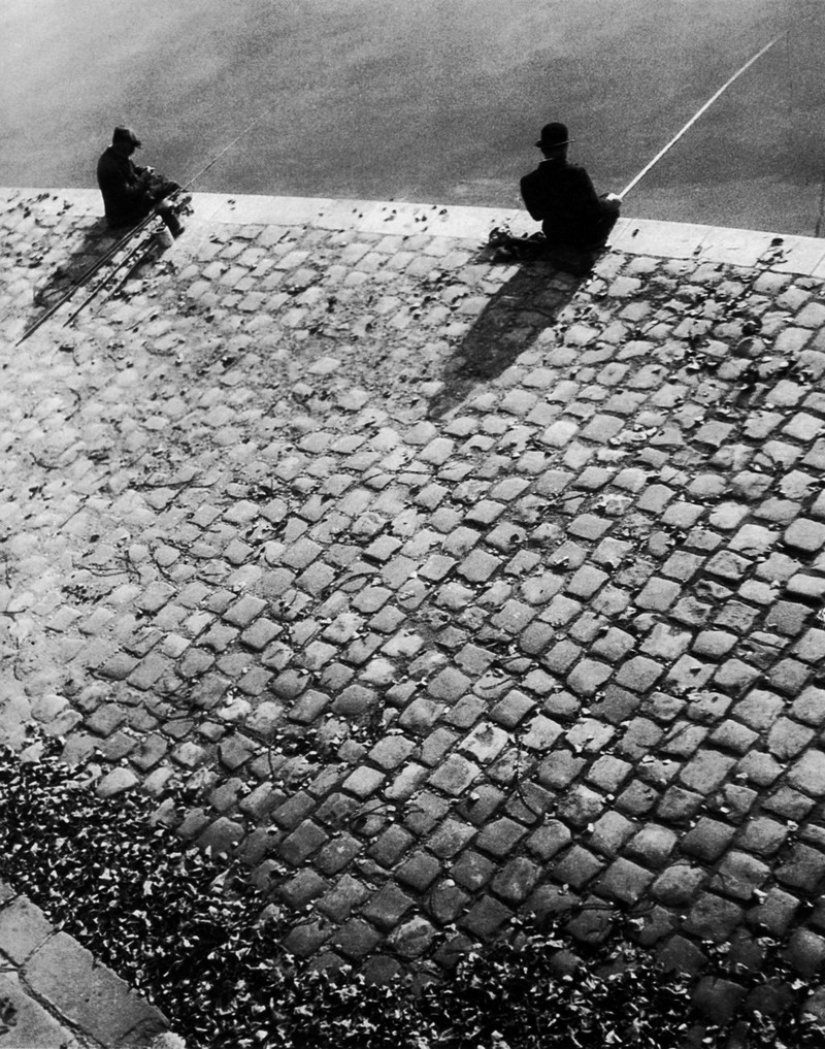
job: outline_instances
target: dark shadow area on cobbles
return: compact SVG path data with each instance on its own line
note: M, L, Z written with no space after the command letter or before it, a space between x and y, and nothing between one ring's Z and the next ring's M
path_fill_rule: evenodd
M70 302L68 309L93 311L110 297L124 294L129 283L145 276L145 269L160 259L172 240L153 230L134 231L134 237L129 236L134 228L122 227L112 230L101 217L85 234L81 243L66 262L56 268L36 287L33 298L33 310L27 323L34 323L50 310L67 298ZM113 258L107 259L107 255L120 241L125 241ZM86 302L93 298L95 302L87 307Z
M95 285L113 270L118 282L130 278L144 265L157 259L171 242L153 229L145 230L127 226L111 229L104 218L99 218L85 233L81 242L68 259L43 278L35 289L33 300L36 317L74 289L79 304L81 296L94 290ZM112 260L104 260L108 253L123 240L124 243ZM126 265L117 265L126 259L122 252L131 252L136 249ZM98 271L93 268L103 262Z
M36 314L52 306L59 299L81 283L85 274L102 258L128 230L111 230L102 216L90 227L86 230L81 241L66 261L63 262L49 273L42 276L35 289L33 303Z
M574 274L561 269L557 262L550 260L533 260L520 263L515 273L492 298L461 341L444 375L444 386L429 403L428 418L435 419L442 417L467 398L479 383L488 382L505 372L530 345L541 331L551 326L560 310L569 303L581 285L589 278L589 274Z

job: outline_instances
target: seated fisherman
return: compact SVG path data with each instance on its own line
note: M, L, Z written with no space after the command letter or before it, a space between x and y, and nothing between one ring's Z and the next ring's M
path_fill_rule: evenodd
M106 218L111 228L138 225L154 208L173 236L178 237L184 230L170 202L164 199L180 188L178 184L156 174L152 167L141 167L134 164L131 157L142 145L130 128L119 126L114 129L112 144L102 153L97 166L97 179L103 198Z
M540 140L536 144L542 151L544 158L536 169L523 177L520 183L521 194L530 217L542 222L542 233L526 239L492 232L491 244L509 249L517 256L537 257L553 248L568 248L590 253L603 246L618 217L621 203L620 198L612 194L598 197L586 169L567 162L568 133L566 126L560 123L549 123L543 127Z

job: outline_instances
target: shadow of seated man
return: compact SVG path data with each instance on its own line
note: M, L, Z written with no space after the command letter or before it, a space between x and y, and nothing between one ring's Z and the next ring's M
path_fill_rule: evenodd
M127 127L119 126L114 129L112 142L98 159L97 180L103 198L106 218L110 228L125 228L139 224L154 209L174 237L178 237L184 230L171 201L165 199L180 189L179 185L156 173L153 168L136 166L131 157L141 144L134 132Z
M494 260L542 258L574 273L583 273L590 269L598 253L602 249L619 215L621 199L613 194L598 196L589 175L583 167L567 161L568 131L564 124L555 122L544 125L537 145L544 157L536 169L521 178L520 191L526 208L532 218L542 223L542 231L529 237L517 237L495 229L490 235L490 245L498 249Z

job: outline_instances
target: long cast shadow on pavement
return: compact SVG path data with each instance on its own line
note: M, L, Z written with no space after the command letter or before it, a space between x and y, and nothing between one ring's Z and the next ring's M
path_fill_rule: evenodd
M129 227L111 229L103 217L86 230L82 240L68 258L40 281L34 291L33 311L28 324L36 320L64 296L73 291L72 305L79 305L95 288L99 281L112 271L114 265L122 257L122 253L95 273L87 278L88 273L115 245L129 234ZM166 243L156 238L144 250L138 253L130 265L115 271L115 275L110 282L110 289L136 276L144 266L156 260L163 252ZM124 250L129 250L148 239L144 235L137 235L125 245Z
M48 308L62 296L69 292L94 264L96 264L117 241L124 231L111 231L104 218L100 218L85 231L82 240L72 252L70 256L39 282L34 293L35 318L44 308Z
M467 332L444 373L444 386L431 400L428 407L428 419L440 418L467 399L477 385L495 378L507 370L532 343L540 332L553 324L560 310L569 303L580 286L589 279L589 274L574 275L559 268L558 264L550 261L536 260L521 263L511 278L498 290Z

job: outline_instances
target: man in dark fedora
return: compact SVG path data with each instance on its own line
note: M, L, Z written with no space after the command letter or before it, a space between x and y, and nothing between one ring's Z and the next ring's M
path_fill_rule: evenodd
M165 199L181 188L178 184L156 174L153 168L136 166L131 157L141 144L134 132L129 127L119 126L114 129L112 142L99 159L97 167L97 179L103 198L106 218L110 227L116 228L138 225L154 208L173 236L178 237L184 230L171 202Z
M586 169L567 162L568 132L564 124L555 122L544 125L537 145L544 157L537 169L521 178L520 188L525 205L532 218L542 222L542 230L549 244L560 244L585 248L599 246L604 243L618 216L620 207L620 199L611 194L599 198Z
M612 194L599 197L587 172L583 167L569 163L567 159L568 133L565 124L554 122L544 125L537 145L544 157L536 169L523 177L520 184L522 198L531 217L542 223L542 234L527 238L491 235L491 244L502 247L517 257L537 257L557 249L569 249L584 254L596 251L603 246L618 217L621 203L620 198Z

